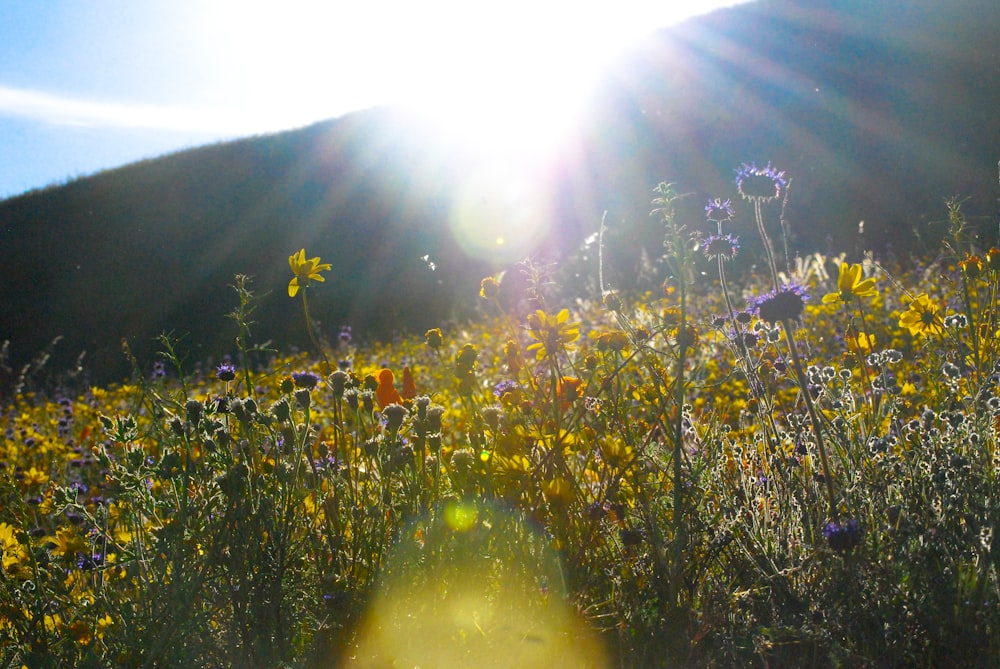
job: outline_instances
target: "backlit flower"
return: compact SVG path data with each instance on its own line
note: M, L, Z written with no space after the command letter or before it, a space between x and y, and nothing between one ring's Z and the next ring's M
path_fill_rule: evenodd
M857 334L849 333L844 337L848 348L852 351L858 352L862 354L868 354L873 350L876 342L874 334L859 332Z
M786 284L779 288L752 300L752 307L757 313L760 319L770 324L799 318L804 310L804 303L808 298L803 288L796 284Z
M848 303L856 298L877 296L874 278L862 279L862 268L860 264L841 263L838 281L838 292L827 294L822 299L822 303L832 303L839 302Z
M224 382L228 382L233 381L236 377L236 371L234 366L229 363L223 363L216 368L216 375L218 379Z
M394 385L394 376L391 370L384 368L377 374L377 387L375 392L380 408L384 408L391 404L402 404L402 398Z
M410 366L404 366L403 371L403 375L401 395L403 399L413 399L417 397L417 390L414 378Z
M730 199L723 200L716 198L707 203L705 210L706 219L718 223L722 223L731 220L734 216L734 211Z
M288 284L288 293L290 297L295 297L299 290L308 286L310 281L324 282L325 278L319 272L332 269L332 265L328 263L321 263L319 256L306 260L304 248L289 257L289 264L294 276Z
M770 201L780 197L787 183L785 172L776 170L769 162L765 167L757 167L754 163L748 164L744 163L736 171L736 184L740 194L744 199L752 201Z
M320 377L314 373L309 371L304 371L300 372L293 372L291 377L296 388L311 390L317 386L320 380Z
M730 260L735 257L739 248L738 238L732 235L726 234L724 235L711 235L704 239L701 245L704 255L709 259L721 258L724 260Z
M944 324L940 312L939 306L932 301L926 293L921 293L910 301L908 309L901 316L899 322L900 326L908 329L911 335L915 336L933 334L942 334L944 330Z
M482 299L493 299L499 294L499 285L494 277L487 277L481 280L479 295Z
M982 274L983 268L983 263L981 258L975 255L967 254L963 260L959 261L959 266L970 279L978 278Z
M440 348L443 342L443 332L438 328L433 328L425 331L425 343L431 348L436 349Z
M1000 248L992 247L986 252L986 260L988 268L993 271L1000 270Z
M560 405L564 410L569 408L575 400L579 399L583 395L582 384L582 380L576 377L566 376L558 381L557 394L560 401Z
M557 315L553 316L539 310L527 317L529 336L536 341L527 346L527 350L535 353L536 359L540 360L554 355L561 349L569 348L569 344L579 338L579 325L568 323L569 317L568 309L563 309Z

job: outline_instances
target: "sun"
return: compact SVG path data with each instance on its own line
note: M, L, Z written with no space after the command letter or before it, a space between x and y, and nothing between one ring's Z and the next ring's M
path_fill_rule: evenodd
M443 151L456 147L474 162L458 192L452 218L456 237L474 253L498 260L520 257L545 235L552 223L545 200L547 167L563 153L598 85L618 54L653 30L725 1L620 0L613 8L554 0L457 1L429 0L420 3L388 0L349 4L292 0L278 5L220 0L190 14L202 27L195 40L212 45L218 55L195 70L225 82L234 100L239 101L239 118L274 126L281 117L289 128L344 114L355 109L385 104L406 108L418 116L427 147Z
M351 110L387 103L408 106L434 121L444 136L484 151L547 151L558 145L613 57L645 34L723 1L621 0L612 8L555 0L516 0L471 2L456 0L378 0L351 4L293 0L280 4L222 0L205 4L193 4L184 12L186 29L183 53L202 54L186 68L186 84L241 107L241 118L259 118L262 124L295 124L338 116Z
M439 19L422 23L421 38L400 66L409 73L393 94L396 101L420 113L438 129L440 140L458 142L468 148L503 159L542 157L557 149L571 132L602 75L617 53L651 26L630 23L627 2L623 12L607 16L569 3L510 0L504 3L432 2L424 6Z

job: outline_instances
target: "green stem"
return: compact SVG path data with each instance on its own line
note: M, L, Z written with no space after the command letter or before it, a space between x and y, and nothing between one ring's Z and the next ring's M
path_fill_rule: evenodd
M772 245L764 225L760 198L754 198L754 207L755 221L758 231L763 243L769 266L772 278L774 289L777 290L779 286L778 274Z
M332 367L323 347L319 343L314 333L313 322L310 314L307 297L307 291L304 287L301 292L302 296L304 312L307 328L307 332L313 345L323 358L325 368L324 373L328 375L332 372Z
M969 287L969 280L966 272L962 269L961 274L966 316L968 322L968 326L972 342L975 367L975 380L978 384L981 378L981 373L982 369L979 345L979 335ZM978 292L976 296L978 301Z
M836 514L836 500L828 457L824 442L820 420L808 388L808 383L803 370L790 320L786 319L783 322L794 370L807 408L820 456L828 498L830 518L834 518Z

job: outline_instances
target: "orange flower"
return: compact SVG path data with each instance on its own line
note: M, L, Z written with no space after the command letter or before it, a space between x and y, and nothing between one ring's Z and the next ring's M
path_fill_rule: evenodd
M409 366L405 366L403 370L403 376L401 396L405 399L414 399L417 395L417 390L411 370Z
M563 410L568 409L576 399L580 398L583 393L581 388L582 380L576 377L567 376L562 378L559 382L557 392L560 401L560 405Z
M378 384L375 392L380 408L384 408L391 404L402 404L402 398L394 386L394 376L391 370L384 368L377 374L377 380Z
M517 375L522 367L521 355L517 343L513 340L508 340L505 344L503 349L506 360L507 372L513 376Z

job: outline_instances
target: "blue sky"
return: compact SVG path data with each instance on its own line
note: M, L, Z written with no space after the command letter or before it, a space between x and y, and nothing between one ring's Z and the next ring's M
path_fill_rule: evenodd
M232 138L289 129L385 102L409 104L441 119L442 126L478 137L504 138L493 125L502 117L514 136L549 135L554 127L563 127L602 67L619 50L650 31L719 6L734 4L734 0L625 0L588 3L539 0L422 0L311 1L199 0L0 0L0 199L167 152Z

